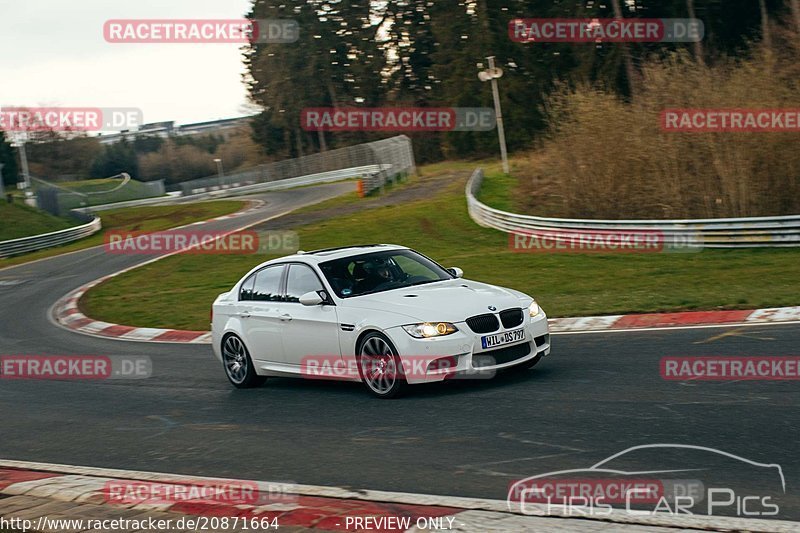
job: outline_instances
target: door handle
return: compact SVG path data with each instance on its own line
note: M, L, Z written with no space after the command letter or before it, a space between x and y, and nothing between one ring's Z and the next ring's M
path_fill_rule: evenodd
M238 313L237 317L238 316L241 318L248 318L252 316L250 313L245 312L243 313Z
M279 317L281 321L290 321L292 320L292 316L289 314L284 314Z

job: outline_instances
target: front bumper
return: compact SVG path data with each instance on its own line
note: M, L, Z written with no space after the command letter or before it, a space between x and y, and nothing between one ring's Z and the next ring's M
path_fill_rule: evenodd
M492 377L499 370L525 363L540 355L545 356L550 354L550 340L549 329L545 313L541 312L538 316L530 318L526 315L522 325L507 329L501 327L491 335L524 327L525 337L522 341L497 348L482 349L481 338L484 334L474 333L464 322L456 323L459 331L450 335L426 339L419 339L412 337L399 327L387 330L402 360L406 382L411 384L435 382L454 377L479 379Z

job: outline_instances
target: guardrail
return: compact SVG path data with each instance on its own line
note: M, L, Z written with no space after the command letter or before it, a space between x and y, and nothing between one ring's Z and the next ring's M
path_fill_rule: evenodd
M800 246L800 215L760 217L670 220L603 220L552 218L511 213L490 207L477 200L476 195L480 189L484 176L481 168L474 170L466 186L466 197L470 216L477 224L509 233L517 233L528 235L552 236L554 231L568 231L574 233L643 231L660 232L668 242L689 243L689 247L724 248L771 247L791 247Z
M107 204L74 209L72 210L86 214L111 209L130 207L184 203L207 199L213 199L285 189L307 185L319 184L352 178L361 177L366 181L371 179L388 166L386 165L370 165L370 166L350 168L269 182L246 185L235 183L208 187L188 196L181 196L176 193L171 193L167 196Z
M205 198L215 198L278 190L301 186L337 181L349 178L360 177L371 179L387 169L390 165L369 165L367 166L344 169L269 182L236 187L235 184L219 187L211 187L208 191L189 196L157 197L76 209L72 210L84 214L107 209L170 203L181 203L194 201ZM67 243L93 234L101 229L101 219L94 216L90 222L82 225L50 233L0 242L0 258L38 250Z
M101 221L99 217L94 217L90 222L70 228L49 233L15 239L0 242L0 258L7 257L51 247L65 244L91 235L101 230Z
M248 194L337 181L350 178L361 177L365 182L364 190L368 192L384 185L391 176L385 175L393 166L376 164L343 169L249 185L235 183L209 187L189 196L173 196L150 198L73 209L72 212L87 216L92 212L116 208L197 201L206 198L216 198ZM93 234L101 229L100 217L93 217L92 221L86 224L50 233L0 242L0 258L64 244Z
M72 210L88 206L138 200L163 196L165 192L164 180L141 182L133 180L126 172L106 179L122 178L122 182L110 190L83 192L66 188L56 183L52 183L38 178L31 177L32 183L35 184L38 207L57 216L64 216Z
M350 178L370 176L379 173L384 167L388 169L389 165L368 165L364 166L343 169L272 181L247 185L236 183L207 187L197 192L206 193L218 196L225 191L235 194L246 194L291 188L301 186L337 181Z
M415 165L411 140L406 136L401 135L381 140L360 144L264 164L223 175L216 175L182 182L177 185L185 196L209 190L214 187L246 186L280 181L341 170L377 165L381 165L384 169L371 177L378 187L400 174L415 173Z

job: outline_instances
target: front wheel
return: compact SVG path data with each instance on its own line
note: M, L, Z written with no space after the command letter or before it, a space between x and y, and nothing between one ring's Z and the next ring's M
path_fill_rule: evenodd
M361 342L357 352L358 367L362 381L373 395L383 399L395 398L402 392L406 385L401 362L396 350L392 347L391 342L382 334L375 332L368 334Z
M222 347L222 357L226 375L231 383L238 388L250 388L260 386L265 382L266 378L257 374L248 351L243 342L238 336L231 334L224 339Z

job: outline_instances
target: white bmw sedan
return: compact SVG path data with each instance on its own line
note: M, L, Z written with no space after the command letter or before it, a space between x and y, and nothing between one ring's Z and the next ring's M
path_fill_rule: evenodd
M266 262L251 270L229 291L218 296L213 304L211 322L213 349L231 383L239 389L259 385L269 376L285 376L362 381L371 393L382 398L396 397L407 384L424 383L465 376L481 377L509 367L531 368L550 352L550 338L546 315L533 298L519 291L463 279L461 269L443 267L418 252L402 246L380 244L302 252Z

